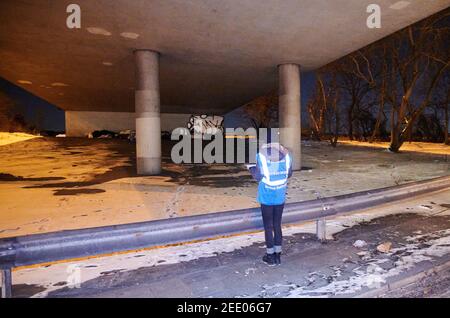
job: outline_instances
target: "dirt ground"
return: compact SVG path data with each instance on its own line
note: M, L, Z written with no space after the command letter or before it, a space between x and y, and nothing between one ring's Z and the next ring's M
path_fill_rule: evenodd
M6 237L71 229L119 224L230 210L257 206L256 197L256 184L243 165L176 165L170 162L168 145L163 146L163 175L156 177L140 177L135 174L135 146L124 140L92 140L80 138L38 138L0 146L0 237ZM389 186L450 174L450 165L448 160L449 146L446 153L435 154L422 152L423 147L416 147L417 152L411 151L394 154L384 149L342 145L332 149L327 143L304 141L302 147L303 171L296 172L289 183L288 202L308 200Z

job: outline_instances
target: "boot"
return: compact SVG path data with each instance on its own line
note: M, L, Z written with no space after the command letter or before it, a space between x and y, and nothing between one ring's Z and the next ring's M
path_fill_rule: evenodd
M275 253L275 261L276 265L281 265L281 253Z
M275 254L267 254L265 255L264 255L263 259L262 259L264 263L265 263L270 266L275 266L276 264L275 258Z

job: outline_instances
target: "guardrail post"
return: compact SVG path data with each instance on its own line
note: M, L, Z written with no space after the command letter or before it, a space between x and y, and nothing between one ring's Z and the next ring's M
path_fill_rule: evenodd
M0 298L11 298L12 296L12 276L11 269L9 268L7 269L0 269L0 277L1 281L0 282L1 292L1 296Z
M325 242L326 240L326 220L325 218L321 218L316 220L316 232L318 240L322 241L320 242Z

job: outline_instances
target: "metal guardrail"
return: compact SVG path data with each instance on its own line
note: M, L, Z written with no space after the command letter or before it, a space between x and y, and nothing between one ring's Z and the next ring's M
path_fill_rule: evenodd
M259 208L247 209L223 212L137 223L57 232L0 239L0 277L2 277L2 297L11 297L11 269L15 267L24 266L112 253L135 250L152 247L211 238L244 232L263 230L263 224ZM309 220L317 220L317 234L319 239L325 240L325 218L334 215L364 209L391 202L445 189L450 187L450 175L429 180L410 183L403 185L302 202L286 204L283 217L283 224L292 224Z

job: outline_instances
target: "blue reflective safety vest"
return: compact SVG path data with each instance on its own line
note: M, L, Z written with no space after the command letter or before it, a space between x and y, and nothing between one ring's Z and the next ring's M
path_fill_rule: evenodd
M281 157L279 161L270 161L263 153L258 153L256 159L256 165L262 177L259 183L257 200L260 204L269 205L280 205L285 203L287 186L287 182L289 175L290 169L292 169L292 161L290 156L288 153L282 157Z

